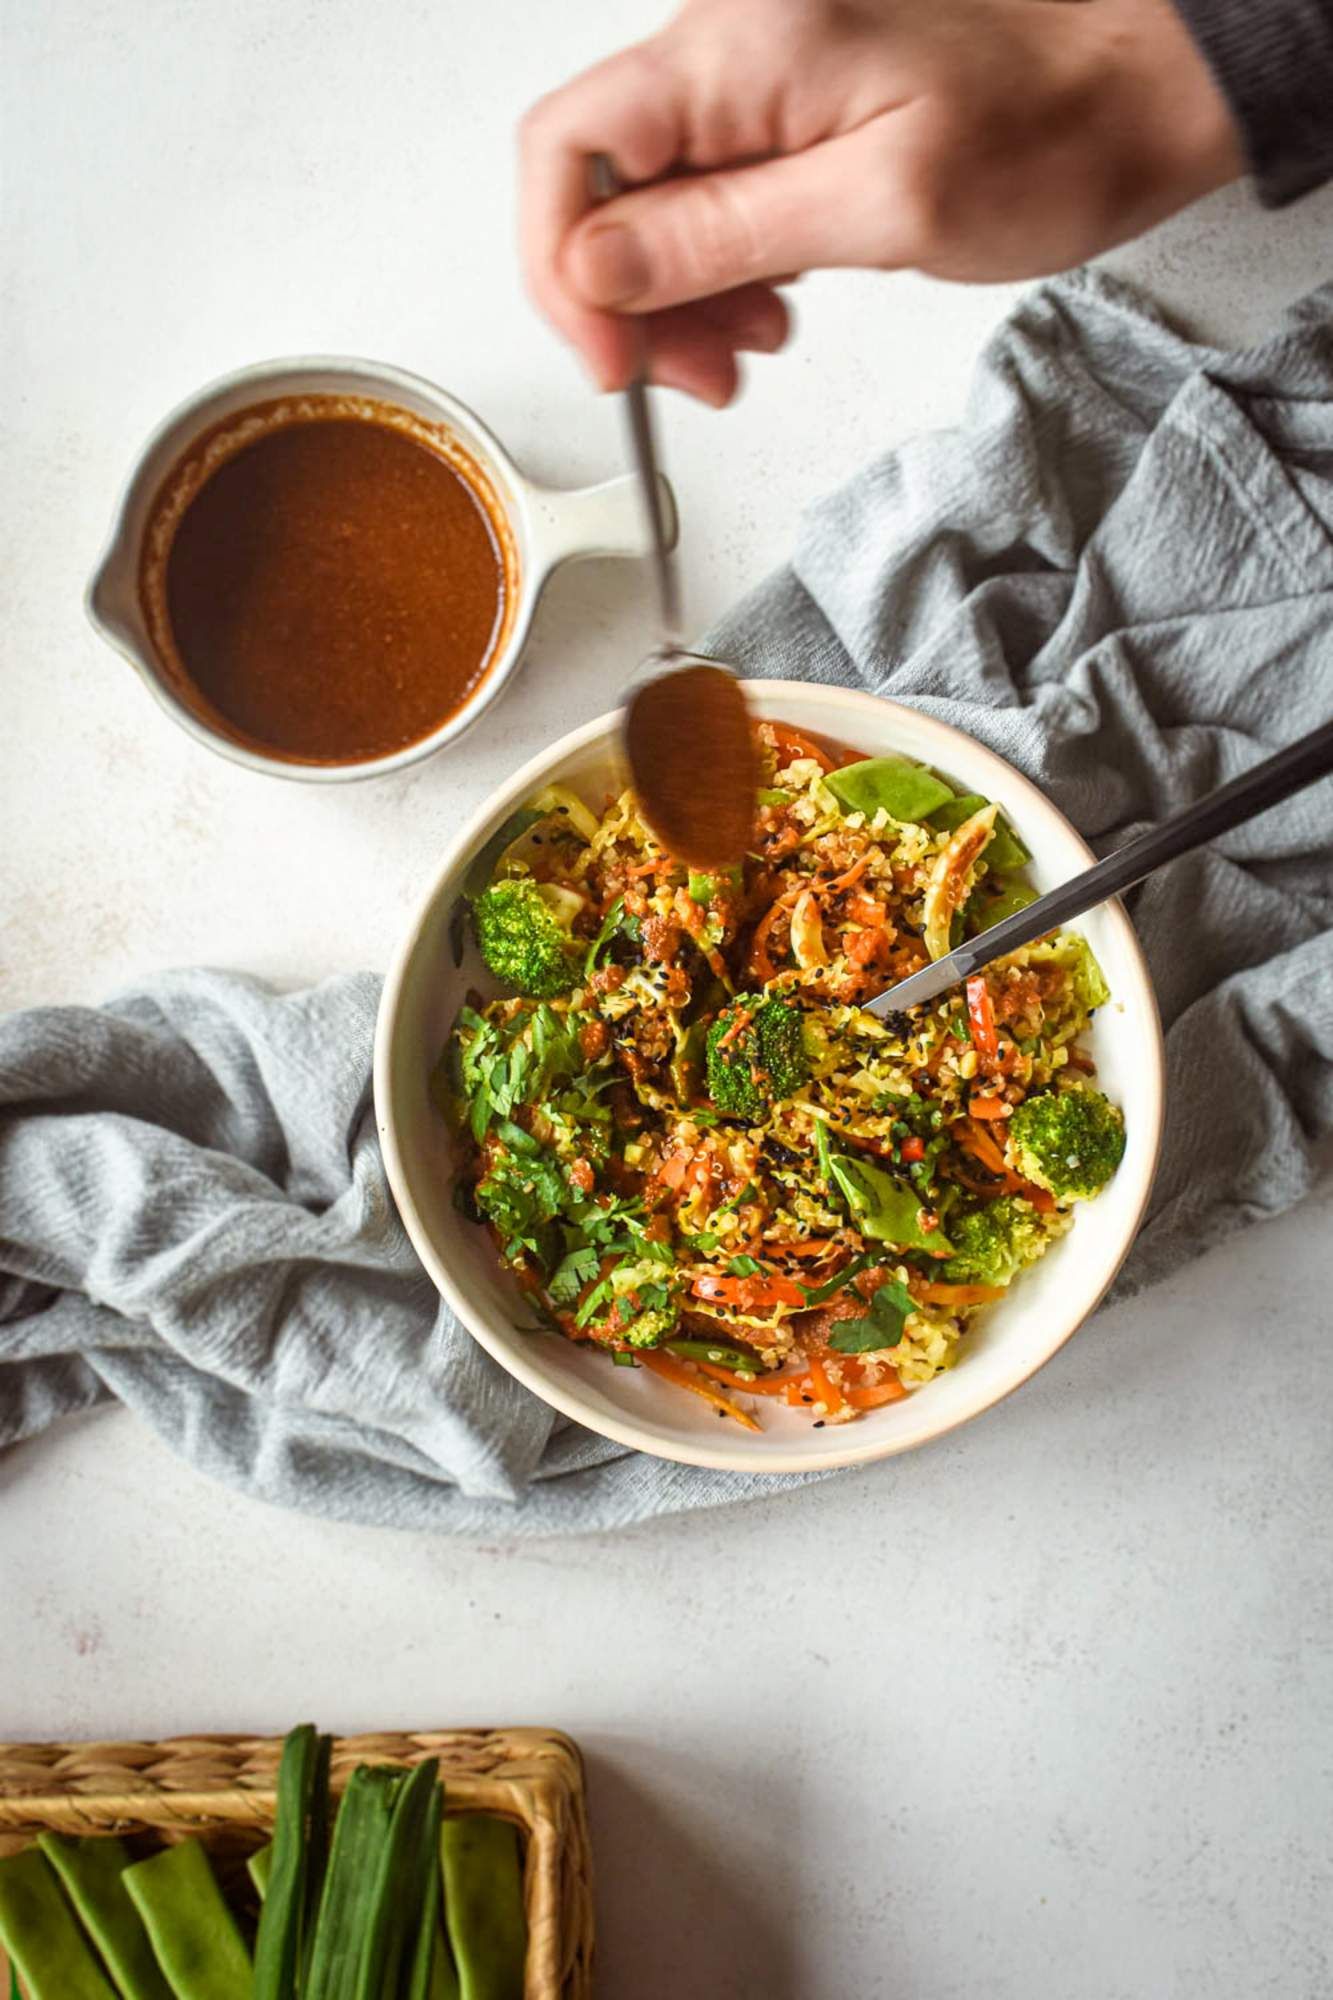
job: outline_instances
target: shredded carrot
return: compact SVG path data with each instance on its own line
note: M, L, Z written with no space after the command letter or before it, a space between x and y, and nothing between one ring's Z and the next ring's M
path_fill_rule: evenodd
M964 1308L994 1301L1004 1295L1004 1288L977 1284L954 1284L936 1282L920 1285L917 1294L922 1303Z
M847 913L852 920L867 926L879 928L884 925L887 913L885 904L866 895L859 895L849 903Z
M1002 1192L1020 1195L1041 1213L1049 1213L1055 1206L1054 1198L1049 1191L1014 1173L1009 1167L1000 1149L982 1124L959 1124L951 1127L951 1135L957 1144L976 1158L991 1172L1002 1179ZM979 1189L963 1175L958 1177L975 1192L988 1193L993 1191Z
M1009 1108L1003 1098L993 1096L979 1097L973 1095L970 1100L968 1107L971 1117L989 1121L1003 1119L1008 1115Z
M812 1357L810 1365L810 1376L817 1398L824 1406L829 1415L835 1415L842 1409L844 1402L842 1393L829 1377L819 1359Z
M675 1358L658 1350L640 1350L639 1358L647 1369L676 1386L689 1390L751 1431L758 1432L760 1427L753 1417L726 1397L703 1376Z
M981 1126L970 1126L960 1133L955 1127L955 1136L982 1164L998 1175L1010 1176L1010 1170L1001 1150L989 1133Z
M768 721L766 726L778 750L788 753L788 760L798 757L815 759L826 774L837 768L833 759L809 739L785 724Z
M820 885L823 890L829 892L840 892L851 887L858 882L868 867L870 856L867 852L841 874Z
M753 1020L753 1009L742 1008L737 1011L736 1018L717 1041L716 1047L719 1051L729 1046Z
M775 969L768 947L769 936L778 917L787 906L789 898L784 896L775 900L761 919L755 931L750 948L750 967L755 976L765 983L775 977Z
M786 1401L790 1407L803 1407L813 1400L813 1387L809 1373L787 1381L786 1386Z
M627 871L627 875L633 879L641 879L656 872L663 864L664 856L658 855L650 858L644 862L632 865Z
M749 1380L717 1364L701 1361L695 1364L706 1374L715 1380L742 1393L766 1396L784 1396L788 1388L808 1379L805 1373L778 1375L757 1375Z
M896 1377L875 1386L856 1387L847 1391L846 1402L856 1409L863 1410L878 1407L905 1397L907 1392L902 1383Z
M674 1190L679 1188L685 1179L692 1155L687 1151L670 1154L658 1170L657 1178L668 1188Z

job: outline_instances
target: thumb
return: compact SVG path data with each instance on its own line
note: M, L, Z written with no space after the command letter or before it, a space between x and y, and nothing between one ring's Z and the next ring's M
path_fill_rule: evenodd
M891 267L911 261L909 233L890 171L889 113L854 132L821 143L801 153L750 166L666 180L623 195L588 214L570 233L559 262L569 289L587 306L642 314L702 299L753 281L781 278L809 269L842 266Z

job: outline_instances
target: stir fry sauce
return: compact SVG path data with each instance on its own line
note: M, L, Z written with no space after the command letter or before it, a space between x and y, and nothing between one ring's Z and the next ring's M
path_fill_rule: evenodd
M328 396L247 411L215 432L167 484L149 536L141 589L157 649L187 703L235 740L293 762L340 764L383 756L422 740L459 711L483 680L510 629L516 576L514 552L502 509L483 471L449 434L390 407Z

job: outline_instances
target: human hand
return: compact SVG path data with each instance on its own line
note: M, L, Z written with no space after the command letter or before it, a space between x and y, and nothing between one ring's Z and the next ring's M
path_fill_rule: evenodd
M739 352L775 352L790 329L778 284L808 269L841 266L917 269L952 280L991 281L1031 277L1065 268L1133 236L1244 170L1239 141L1222 93L1168 0L690 0L660 34L605 61L535 105L521 129L521 237L526 276L535 301L579 351L601 388L622 388L635 372L641 343L652 379L722 406L737 388ZM609 154L629 191L594 208L586 163L593 152Z

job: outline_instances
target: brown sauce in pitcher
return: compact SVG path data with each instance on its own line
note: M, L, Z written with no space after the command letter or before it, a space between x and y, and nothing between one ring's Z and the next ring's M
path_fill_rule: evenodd
M149 537L142 588L157 649L186 702L238 741L291 761L335 764L386 756L428 736L463 706L508 638L516 592L516 561L505 515L481 469L449 434L400 410L348 398L313 396L243 412L205 438L168 483Z

